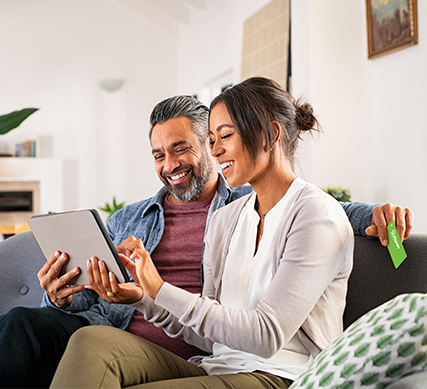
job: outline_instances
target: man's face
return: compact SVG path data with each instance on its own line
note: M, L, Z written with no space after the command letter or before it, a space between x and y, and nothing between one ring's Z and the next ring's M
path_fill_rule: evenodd
M192 129L192 123L188 118L182 117L170 119L163 123L155 125L152 131L151 142L152 152L155 162L156 171L162 181L176 200L185 203L195 201L201 194L212 173L212 165L213 161L206 147L207 143L202 146L198 138L194 133Z

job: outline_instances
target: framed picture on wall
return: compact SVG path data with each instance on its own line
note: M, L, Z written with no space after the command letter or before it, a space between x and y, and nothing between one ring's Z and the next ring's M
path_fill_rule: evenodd
M418 43L417 6L417 0L366 0L367 21L368 43L368 58L371 59Z

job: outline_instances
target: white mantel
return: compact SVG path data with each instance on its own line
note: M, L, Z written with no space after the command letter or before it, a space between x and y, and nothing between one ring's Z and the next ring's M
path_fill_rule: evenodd
M64 211L64 199L63 166L63 161L59 159L47 158L22 158L4 157L0 159L0 184L3 182L9 182L38 181L40 185L40 213L55 212L59 212Z

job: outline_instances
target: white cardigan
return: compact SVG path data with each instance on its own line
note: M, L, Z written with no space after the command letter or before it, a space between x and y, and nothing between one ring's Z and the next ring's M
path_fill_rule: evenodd
M341 206L331 197L313 185L306 183L290 209L287 218L283 220L282 233L278 238L273 251L272 282L255 309L246 310L223 307L219 302L223 271L230 241L241 211L251 195L246 196L218 210L213 216L205 239L204 270L205 280L202 297L165 283L154 301L146 295L134 306L142 312L147 320L161 326L172 337L181 336L189 343L210 352L214 342L224 344L231 348L255 354L263 358L270 358L283 348L295 334L314 357L342 332L342 322L348 278L352 268L353 246L353 232L347 217Z

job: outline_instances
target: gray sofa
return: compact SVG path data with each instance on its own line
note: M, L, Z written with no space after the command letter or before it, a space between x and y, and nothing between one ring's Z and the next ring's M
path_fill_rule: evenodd
M417 292L422 293L427 293L427 234L413 234L404 244L408 257L399 268L395 269L387 249L380 244L378 240L357 236L355 240L354 261L354 268L350 277L346 308L344 316L344 327L346 328L360 316L379 305L400 294ZM37 277L37 273L46 260L31 232L26 232L7 239L0 243L0 315L15 306L37 307L41 302L43 291L39 285ZM393 389L406 388L426 388L427 372L401 379L399 383L388 387ZM412 383L408 384L404 381L414 381L424 386L416 386Z
M37 275L38 272L46 261L45 257L33 235L32 232L25 232L6 239L0 243L0 312L0 316L15 306L36 307L40 306L44 290L40 287Z

